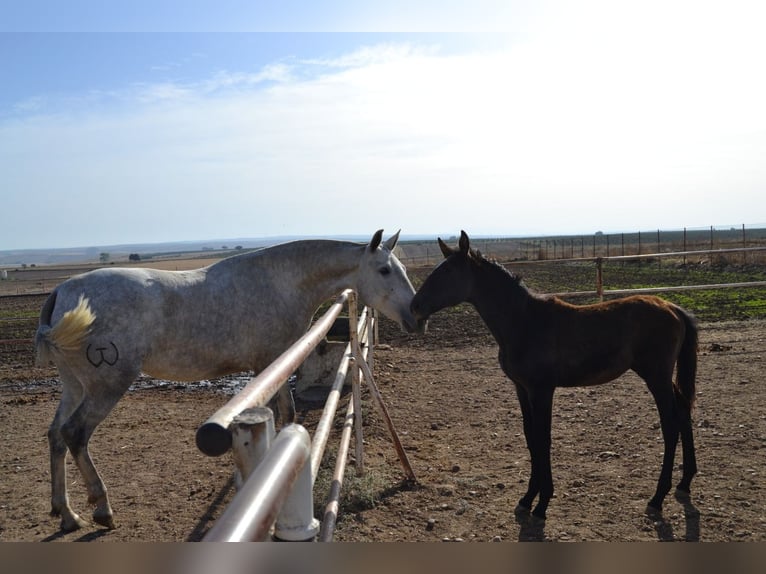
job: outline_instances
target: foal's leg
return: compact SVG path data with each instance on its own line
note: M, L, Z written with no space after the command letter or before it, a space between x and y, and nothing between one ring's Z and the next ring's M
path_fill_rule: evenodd
M534 437L533 424L533 417L531 405L528 394L524 388L517 384L515 386L520 406L522 413L523 427L526 445L531 457L531 469L527 492L519 501L515 511L516 514L528 514L531 510L533 501L539 492L537 473L535 462L535 449L532 442Z
M545 521L547 508L554 491L550 458L551 448L552 405L554 392L553 388L536 389L532 396L533 430L533 442L537 454L533 456L533 464L536 468L536 474L540 492L538 503L533 511L532 516L540 521Z
M648 386L654 397L659 412L664 444L664 457L656 491L654 495L648 504L649 508L660 513L664 499L671 488L672 480L672 471L679 435L678 411L670 378L663 378L661 383L649 383Z
M540 493L540 499L531 515L539 521L545 521L547 507L553 494L553 486L550 459L551 439L551 423L553 392L552 388L535 389L534 395L519 385L515 385L523 416L525 438L531 457L531 473L527 492L520 500L515 510L516 514L525 514L529 512L535 497Z
M680 420L680 432L682 444L683 458L683 471L682 478L677 487L677 491L688 496L690 493L690 485L693 478L697 472L697 468L692 425L691 414L689 407L685 404L683 400L677 397L676 402Z

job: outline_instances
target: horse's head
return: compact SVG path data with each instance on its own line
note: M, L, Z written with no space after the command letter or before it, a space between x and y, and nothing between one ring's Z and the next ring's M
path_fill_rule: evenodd
M415 293L414 289L406 274L405 268L392 251L398 241L399 231L386 241L382 242L382 230L378 230L364 250L364 254L360 263L356 289L363 303L380 311L389 318L397 322L408 332L423 332L425 328L425 321L416 320L410 309L410 304Z
M456 305L469 299L473 286L473 274L470 267L476 264L473 260L475 256L471 250L469 236L462 230L458 248L454 249L445 244L440 238L436 239L445 258L428 276L416 294L411 303L411 311L418 320L426 320L434 313L444 308Z

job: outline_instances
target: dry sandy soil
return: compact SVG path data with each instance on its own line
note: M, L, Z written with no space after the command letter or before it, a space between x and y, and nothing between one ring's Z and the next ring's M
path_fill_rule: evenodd
M385 426L370 400L365 398L366 477L356 479L353 465L346 472L346 501L335 534L335 541L650 541L655 540L766 541L766 494L763 489L766 418L763 375L766 364L766 321L702 324L695 434L700 473L693 483L691 504L667 497L662 520L646 518L643 510L655 487L663 449L657 413L643 382L632 373L601 387L557 391L554 408L552 461L556 490L544 529L516 521L512 510L527 485L529 465L515 392L496 364L496 346L473 309L462 307L433 316L427 336L406 336L388 321L381 321L381 346L377 349L376 378L419 482L407 485ZM94 435L90 449L109 489L118 528L109 531L95 526L67 534L59 533L58 519L49 517L49 476L46 431L60 397L54 370L33 368L31 343L0 345L0 428L5 436L0 445L0 541L199 541L233 494L231 457L208 458L195 449L195 429L228 398L216 384L205 388L144 383L130 390ZM71 461L68 466L71 503L85 517L89 516L83 484ZM43 298L0 299L0 304L39 309ZM311 431L318 412L301 405L302 420ZM320 504L327 492L316 490L315 496Z

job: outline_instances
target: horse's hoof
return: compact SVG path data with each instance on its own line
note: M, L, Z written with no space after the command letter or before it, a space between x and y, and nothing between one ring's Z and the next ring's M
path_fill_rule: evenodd
M101 514L94 512L93 517L94 522L111 530L115 530L115 526L112 514Z
M75 513L71 513L70 515L62 518L60 525L60 529L64 532L72 532L85 527L89 524Z
M689 500L691 496L690 489L678 486L675 491L675 498L678 500Z
M689 491L685 491L680 489L677 489L674 494L676 500L681 503L689 503L691 500L691 494Z
M519 504L515 507L514 511L514 515L517 517L528 517L530 514L531 508L525 506L521 504Z
M538 516L533 513L529 515L529 525L533 527L540 528L544 527L546 522L546 518Z
M661 508L656 507L651 504L648 504L645 510L645 513L647 517L653 520L657 520L662 519L662 512Z

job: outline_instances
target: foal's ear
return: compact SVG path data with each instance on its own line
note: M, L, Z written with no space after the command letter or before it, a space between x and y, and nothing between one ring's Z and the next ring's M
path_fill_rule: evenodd
M445 258L446 258L453 254L454 250L452 249L441 240L441 238L437 238L437 241L441 251Z
M384 248L390 251L393 251L398 241L399 235L401 230L399 230L384 243Z
M380 244L382 239L383 229L378 229L373 236L368 246L368 250L373 253L377 249Z
M463 255L468 255L470 248L470 244L469 238L465 231L461 231L461 236L459 242L459 249Z

